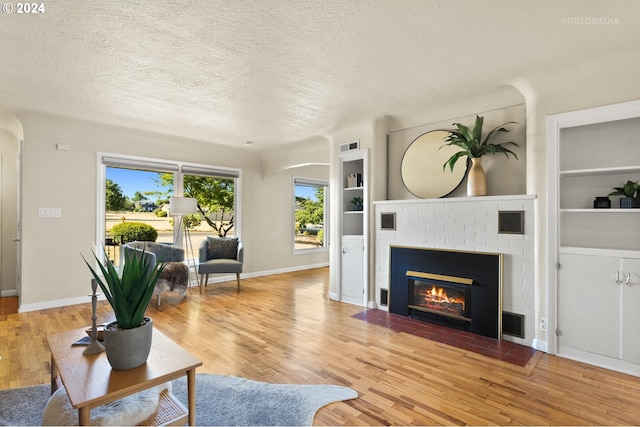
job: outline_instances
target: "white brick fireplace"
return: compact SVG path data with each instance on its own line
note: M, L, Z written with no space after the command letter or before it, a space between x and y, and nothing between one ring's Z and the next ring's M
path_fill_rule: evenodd
M502 295L502 311L524 316L524 338L507 335L503 335L503 339L525 345L532 346L535 335L535 245L534 232L535 222L534 213L535 195L519 196L500 196L384 201L374 202L375 208L375 300L378 308L384 310L389 309L381 303L381 290L389 290L389 255L391 246L399 246L479 252L502 253L504 258L504 269ZM522 212L524 216L523 234L500 233L498 223L499 212ZM395 215L395 224L386 224L382 229L381 218L382 213ZM393 216L386 215L387 220Z

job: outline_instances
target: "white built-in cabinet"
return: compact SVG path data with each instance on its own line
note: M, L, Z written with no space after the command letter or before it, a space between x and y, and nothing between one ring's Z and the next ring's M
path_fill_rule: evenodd
M339 174L341 183L340 188L340 214L341 218L340 231L340 281L338 294L340 301L363 306L366 305L367 298L368 268L367 262L368 232L368 190L367 186L368 154L367 149L358 149L340 153L339 161L340 169ZM361 199L361 204L357 206L352 201L357 198Z
M640 181L640 101L550 116L547 120L549 183L549 292L547 345L548 352L640 376L640 209L620 209L619 196L610 196L611 208L594 209L594 198L606 196L629 180Z

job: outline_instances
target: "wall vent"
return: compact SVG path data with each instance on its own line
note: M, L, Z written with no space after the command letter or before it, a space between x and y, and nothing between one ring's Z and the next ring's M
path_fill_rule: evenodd
M383 306L388 306L388 290L386 289L380 289L380 305Z
M506 335L515 336L515 337L524 338L524 315L507 312L503 311L502 316L502 333Z
M351 142L344 144L343 143L340 147L340 151L343 152L360 149L359 148L359 140Z

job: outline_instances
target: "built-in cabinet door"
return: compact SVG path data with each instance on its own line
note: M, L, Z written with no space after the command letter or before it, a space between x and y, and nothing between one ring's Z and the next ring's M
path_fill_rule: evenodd
M623 344L622 349L622 360L636 364L640 364L640 259L634 259L622 258L621 275L621 284L623 291L623 300L622 340Z
M560 332L557 343L561 352L565 348L597 354L620 359L621 296L622 284L616 281L616 272L620 273L620 257L595 256L578 254L559 254L560 268L558 272L558 328Z
M364 280L363 276L364 266L364 241L362 236L342 236L341 276L341 301L353 304L363 305L364 301Z

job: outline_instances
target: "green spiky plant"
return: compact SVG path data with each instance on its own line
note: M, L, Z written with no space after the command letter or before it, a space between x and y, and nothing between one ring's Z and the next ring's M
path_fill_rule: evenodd
M98 264L102 276L99 275L97 270L92 267L83 256L84 260L114 311L118 327L122 329L133 329L143 324L145 312L153 295L154 288L159 277L166 264L161 262L152 267L150 265L150 257L144 256L144 247L142 251L125 251L125 261L120 275L112 262L108 257L103 263L94 253L93 255Z
M445 139L446 144L441 147L448 146L456 146L462 149L454 154L443 164L443 172L448 165L452 172L458 160L463 157L474 158L479 158L487 154L504 153L508 158L511 153L517 160L517 155L505 146L510 144L518 147L517 143L511 141L498 144L494 144L489 141L499 132L510 132L504 126L511 124L515 124L517 122L508 122L498 126L487 133L483 140L482 135L483 117L476 116L475 125L471 130L465 125L458 123L453 124L457 129L449 131L448 135Z
M614 196L618 195L623 196L629 198L633 198L636 193L638 194L638 197L640 197L640 181L634 182L629 180L621 187L614 187L615 191L610 193L609 196Z

